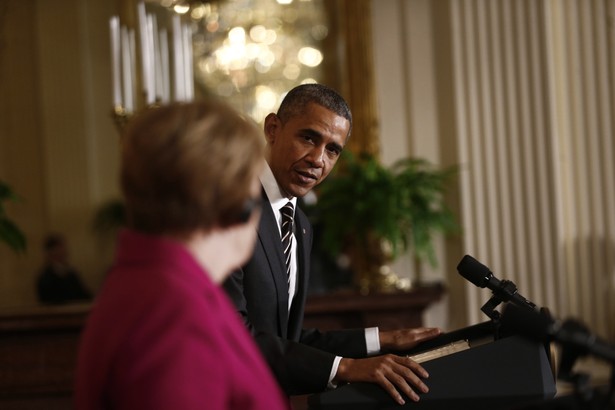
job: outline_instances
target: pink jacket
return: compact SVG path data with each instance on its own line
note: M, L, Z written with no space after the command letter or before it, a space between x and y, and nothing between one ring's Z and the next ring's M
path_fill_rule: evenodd
M254 343L222 290L214 284L183 246L178 243L126 230L120 233L117 257L90 314L81 341L76 374L75 403L76 409L206 409L269 410L286 409L288 405Z

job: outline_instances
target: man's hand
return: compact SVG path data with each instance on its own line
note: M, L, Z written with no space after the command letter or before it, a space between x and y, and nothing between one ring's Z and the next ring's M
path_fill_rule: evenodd
M418 327L420 328L405 329L390 331L380 331L379 335L381 351L397 351L408 350L416 346L420 343L434 338L440 335L443 332L438 328L434 328Z
M413 390L412 386L424 393L428 392L428 388L421 379L429 376L425 369L408 357L399 356L391 354L363 359L349 359L345 358L341 359L335 378L333 380L334 383L345 382L369 382L378 384L386 390L398 404L403 405L405 402L400 392L402 392L413 401L418 401L420 396Z

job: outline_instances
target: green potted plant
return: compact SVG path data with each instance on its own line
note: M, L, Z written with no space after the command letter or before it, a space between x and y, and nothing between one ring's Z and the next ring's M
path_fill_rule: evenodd
M24 252L27 246L27 242L25 236L18 226L10 219L8 218L5 207L5 203L9 201L14 201L19 200L17 196L9 185L2 181L0 181L0 242L3 242L12 249L17 252Z
M433 266L437 265L432 236L437 232L449 233L454 231L457 227L454 215L445 204L443 198L447 182L455 171L454 167L438 171L427 160L412 158L399 160L390 167L384 167L375 156L366 154L357 156L345 151L337 169L319 189L317 193L316 213L321 232L322 245L333 255L345 254L349 256L354 276L354 284L364 293L377 289L396 288L396 277L388 265L402 252L411 248L417 261L427 261Z

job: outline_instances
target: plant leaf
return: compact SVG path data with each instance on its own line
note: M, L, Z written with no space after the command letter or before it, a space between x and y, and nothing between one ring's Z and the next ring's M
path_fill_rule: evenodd
M361 242L366 235L375 234L391 243L393 258L400 252L412 247L418 259L427 261L435 267L436 261L433 245L433 236L436 232L449 233L457 229L454 215L446 206L443 198L447 182L456 171L453 167L441 170L435 169L426 159L416 158L406 158L398 161L389 168L384 167L374 156L366 154L355 155L345 151L336 170L318 190L318 220L322 226L322 238L324 246L335 256L349 243Z
M0 218L0 238L12 249L17 252L23 252L26 250L27 246L26 238L18 227L11 221L6 218Z

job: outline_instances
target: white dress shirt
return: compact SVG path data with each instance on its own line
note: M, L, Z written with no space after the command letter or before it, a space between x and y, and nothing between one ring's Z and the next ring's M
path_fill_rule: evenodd
M267 164L260 178L263 187L270 201L281 237L281 232L282 216L280 210L289 201L291 201L296 211L297 198L284 196L270 168ZM291 236L291 248L290 271L288 309L290 313L292 303L297 289L297 242L295 234L295 224L293 221L293 232Z

